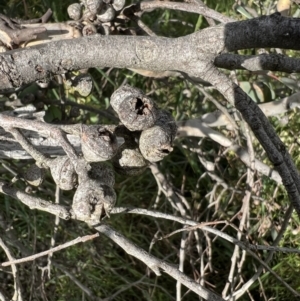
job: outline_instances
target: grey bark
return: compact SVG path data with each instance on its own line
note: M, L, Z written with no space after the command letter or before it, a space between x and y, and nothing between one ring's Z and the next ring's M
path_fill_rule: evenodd
M14 50L0 54L0 90L13 89L34 81L48 79L54 74L61 74L73 70L83 69L97 66L102 67L132 68L156 71L174 70L184 72L196 76L207 70L207 63L212 61L218 54L230 51L249 48L274 47L298 50L300 46L298 42L300 34L299 24L300 20L283 17L277 14L256 18L251 20L229 23L205 29L190 35L174 39L161 37L121 36L103 36L97 35L70 40L64 40L37 46L29 49Z

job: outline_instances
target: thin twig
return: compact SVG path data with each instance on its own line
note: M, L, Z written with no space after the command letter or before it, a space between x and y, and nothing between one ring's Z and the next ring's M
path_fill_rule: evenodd
M70 219L72 215L70 211L65 207L61 205L55 204L37 197L35 197L15 188L8 185L4 182L0 180L0 192L1 192L10 196L15 199L19 200L20 201L26 205L31 209L36 209L50 213L58 216L63 219Z
M51 248L43 252L38 253L24 258L18 259L13 259L9 261L2 263L1 266L7 266L15 264L23 263L25 262L32 261L38 258L58 251L69 247L79 243L88 241L93 239L99 237L99 233L95 233L95 234L83 236L84 237L78 237L75 239L66 243L65 243L53 248Z
M53 233L51 237L50 246L50 248L54 248L54 247L56 243L56 236L57 234L60 221L60 218L57 216L55 216L55 219ZM48 254L47 265L45 269L42 269L42 277L46 270L48 273L48 277L50 280L51 276L51 265L52 261L53 253L50 253ZM55 198L55 204L58 204L59 206L60 200L60 189L58 185L56 185Z
M12 298L12 301L21 301L23 300L21 290L21 286L19 277L16 265L14 264L12 264L11 269L12 267L12 272L14 280L14 294ZM9 260L13 262L14 258L11 254L11 252L7 246L6 246L4 242L0 237L0 246L4 251Z
M248 152L242 147L234 143L229 139L219 132L213 129L202 123L200 123L196 120L188 120L186 126L184 122L180 125L178 132L178 137L194 136L195 137L208 137L219 144L235 152L242 162L244 162L246 166L250 166L250 158ZM282 183L281 177L280 177L279 173L262 162L256 159L255 164L257 171L269 177L278 183Z
M178 196L174 191L170 183L160 171L158 167L155 163L154 163L150 165L151 172L156 180L156 181L159 188L165 195L174 209L180 212L181 216L186 216L186 209L185 209L181 200Z
M182 3L178 2L162 1L146 1L136 5L140 7L140 9L143 11L149 10L157 8L171 9L176 10L200 14L206 17L209 17L223 23L232 22L237 21L233 19L223 15L219 13L214 10L210 9L206 6L202 6L197 3L198 4L192 3Z

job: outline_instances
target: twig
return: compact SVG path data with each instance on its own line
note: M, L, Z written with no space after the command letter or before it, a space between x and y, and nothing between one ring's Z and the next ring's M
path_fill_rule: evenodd
M12 301L21 301L23 300L22 296L21 289L20 281L17 269L15 264L12 264L12 272L14 280L14 294L12 298ZM0 245L6 254L6 255L10 261L14 260L14 258L11 254L10 250L9 249L5 244L1 238L0 239Z
M180 214L184 217L188 217L186 210L183 205L184 203L188 209L190 209L189 205L184 201L184 197L180 197L177 192L175 193L171 185L167 180L164 175L160 172L156 164L152 164L150 167L152 173L158 185L160 192L161 190L172 205L177 207L174 207L179 210ZM183 231L180 244L179 257L179 271L184 272L185 251L187 243L187 235ZM176 287L176 300L179 301L181 300L181 282L177 280Z
M254 250L266 250L282 252L300 254L300 249L271 246L266 246L250 244L250 243L237 240L218 230L208 226L212 225L225 223L231 226L235 226L227 221L223 221L205 222L200 224L195 221L188 219L176 216L170 214L166 214L158 211L154 211L145 209L128 207L116 207L110 212L113 214L127 213L145 215L163 219L171 220L186 225L191 225L188 227L176 230L156 240L160 240L171 237L173 235L185 231L193 231L197 229L203 229L203 230L214 234L232 243L237 244L242 248L248 248ZM282 235L284 232L288 223L290 216L291 210L290 207L286 214L284 225L282 227L281 231L281 235L277 236L280 240ZM239 230L235 227L232 227L236 230Z
M223 15L219 13L214 10L210 9L206 6L202 6L198 4L190 3L171 2L169 1L144 1L146 2L142 2L139 4L135 4L143 11L149 10L157 8L171 9L176 10L188 12L200 14L206 17L208 17L224 23L237 21L233 19Z
M213 221L211 222L205 222L198 224L194 225L196 226L187 227L173 231L170 233L162 237L158 237L158 238L154 240L154 242L158 241L163 240L172 236L175 234L188 231L193 231L198 229L202 229L206 226L221 224L227 224L227 221Z
M25 24L29 24L40 23L44 23L48 22L48 21L52 15L52 10L49 8L43 16L39 18L27 20L20 20L12 19L15 20L20 24L22 25Z
M99 237L99 233L95 233L95 234L83 236L84 237L78 237L75 239L66 243L60 245L56 247L48 249L47 251L41 252L24 258L18 259L13 259L7 262L2 263L1 266L7 266L35 260L36 259L43 256L48 255L57 251L61 250L79 243L88 241L93 239Z
M277 53L254 55L242 55L229 53L217 55L214 61L216 67L222 68L230 70L245 69L254 72L266 70L271 71L279 71L289 73L299 73L300 69L300 58L290 57L285 56L282 54L275 54Z
M55 219L53 233L51 237L50 246L50 248L54 248L56 241L56 236L57 234L60 221L60 218L57 216L55 216ZM48 256L47 265L46 267L42 269L42 277L46 270L48 273L48 277L50 280L51 276L51 265L52 261L53 253L49 253ZM58 185L56 185L55 198L55 204L59 205L60 201L60 189Z
M16 140L23 148L25 150L30 154L37 163L38 164L44 165L48 166L47 162L49 159L42 153L35 148L22 133L19 129L15 128L9 128L8 130L13 136Z
M19 200L20 201L26 205L31 209L36 209L50 213L60 217L61 218L66 220L71 218L71 212L65 207L61 205L55 204L52 203L37 197L34 197L22 191L12 187L8 185L4 182L0 180L0 192L1 192L10 196L15 199Z
M178 266L179 271L183 273L184 271L184 264L186 255L187 239L188 237L186 232L182 232L181 241L180 240L179 258L179 268ZM176 286L176 301L181 301L182 299L181 282L179 281L177 281Z
M181 121L177 121L178 129L179 132L184 132L185 127L195 127L195 133L198 124L202 125L203 124L213 128L216 127L226 126L227 128L231 128L231 122L223 112L219 111L215 111L204 114L200 118ZM275 101L271 101L266 103L262 103L258 105L264 114L269 117L279 115L288 112L297 107L300 108L300 91L292 95ZM240 115L236 109L232 108L230 111L230 117L236 121L240 121ZM198 137L204 137L202 135ZM199 129L201 130L201 126Z
M128 9L125 8L123 12L125 16L134 21L147 35L152 36L156 36L156 35L141 19L141 12L136 12L130 8Z
M165 177L160 171L155 163L154 163L150 165L150 167L151 171L155 179L160 190L164 193L166 197L169 201L173 208L180 212L181 216L186 216L186 210L183 205L181 200L180 199L174 191L170 184Z

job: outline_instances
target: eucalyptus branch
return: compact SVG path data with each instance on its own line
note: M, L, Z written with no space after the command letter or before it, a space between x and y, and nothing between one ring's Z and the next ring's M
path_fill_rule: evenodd
M15 199L19 200L20 201L26 205L31 209L36 209L50 213L60 217L60 218L65 219L67 220L71 218L71 214L69 210L65 207L61 205L55 204L37 197L32 196L24 192L9 185L2 181L0 181L0 192L10 196Z
M56 252L74 245L91 240L98 237L100 233L95 233L97 234L82 236L84 237L78 237L75 239L68 242L55 247L49 249L43 252L38 253L27 257L24 257L20 259L11 259L8 261L1 263L0 266L4 267L7 266L13 265L30 261L32 261L43 256L49 255L50 254L54 252Z
M57 126L39 121L26 119L25 118L21 118L10 116L6 114L0 113L0 122L1 126L5 129L15 128L19 128L28 130L36 132L40 132L38 133L47 137L51 136L52 131L57 128Z
M288 192L290 199L298 213L300 213L300 184L298 172L284 146L262 112L240 88L232 84L226 76L220 74L210 62L220 51L254 47L277 47L284 46L285 48L298 49L299 45L295 43L297 20L282 17L276 14L274 15L240 22L238 27L236 23L229 23L225 25L225 30L221 27L213 27L203 30L192 35L176 39L169 39L157 37L106 37L92 36L81 40L88 44L89 50L95 50L95 46L98 50L94 53L85 49L83 44L72 41L61 41L48 44L37 49L26 50L26 60L29 61L30 52L34 55L37 68L31 72L22 64L24 52L20 51L14 53L13 63L9 57L10 53L3 54L0 59L7 69L18 70L19 77L10 79L6 73L1 78L0 89L11 88L12 84L17 86L46 76L50 73L61 73L55 65L45 65L45 61L60 62L60 70L86 68L96 64L106 66L114 62L113 66L120 67L147 69L147 67L155 71L170 70L188 71L191 76L201 77L214 85L233 104L238 108L267 152L270 159L281 174L285 186ZM187 51L182 57L174 59L174 54L181 49L183 43L188 45L197 51ZM88 59L84 60L84 66L79 59L81 52L93 53L93 63ZM242 32L252 26L246 41ZM102 53L113 44L114 48ZM123 42L122 49L115 46ZM284 28L294 28L295 32L290 31ZM65 56L66 54L73 59L69 61ZM258 31L266 34L257 36ZM57 47L61 48L58 58ZM27 79L21 77L24 71ZM285 44L281 45L284 36ZM136 54L140 60L136 62ZM249 40L249 35L254 37ZM276 38L279 34L280 39Z
M210 128L197 119L182 121L176 123L179 125L178 132L178 138L191 136L200 137L208 137L221 145L234 151L241 160L248 166L250 164L248 152L242 147L233 143L229 139L219 132ZM53 156L61 156L65 154L64 150L62 148L53 137L49 137L41 138L40 134L31 132L22 131L29 143L42 154ZM15 140L11 139L6 132L1 132L0 128L0 149L0 158L7 158L20 159L22 160L30 158L27 152L23 150ZM256 159L256 163L255 164L257 171L269 177L278 183L282 182L280 177L277 172L264 163ZM67 135L68 140L72 145L76 151L80 151L80 137L73 135ZM297 93L291 97L297 101ZM281 105L281 107L285 107L289 103ZM14 118L13 122L9 123L10 126L14 124ZM215 122L219 122L219 120Z
M247 169L247 175L246 190L245 194L243 198L243 203L241 209L240 207L241 216L239 220L239 230L237 234L237 241L241 241L243 234L243 230L249 228L249 219L250 213L249 213L251 194L253 188L254 182L255 164L255 160L253 146L249 128L244 122L243 128L247 141L247 147L250 157L250 165ZM222 295L224 298L227 294L229 287L231 292L236 288L236 283L237 279L234 275L235 270L237 269L237 274L241 277L241 272L242 266L244 262L245 256L245 249L243 249L243 256L238 263L238 259L240 256L240 249L238 244L236 244L231 258L231 266L230 271L228 276L228 280L223 290Z
M251 71L260 71L262 70L277 71L289 73L300 73L300 59L298 58L288 57L281 54L272 53L270 54L250 55L246 55L242 56L237 54L225 53L217 56L214 61L215 66L221 68L232 70L245 69Z
M169 1L159 2L145 1L138 4L136 4L136 7L141 9L141 11L145 11L154 9L159 8L169 9L188 12L195 13L202 15L205 17L208 17L218 21L222 23L235 22L236 20L232 18L223 15L208 7L202 3L198 3L194 1L194 3L189 3L173 2Z
M53 42L28 49L20 49L0 54L0 90L6 90L13 89L40 79L48 79L54 74L62 74L73 70L84 69L97 66L102 67L130 68L157 71L175 70L187 73L191 76L202 77L198 74L209 72L210 64L219 53L248 48L274 47L298 50L300 46L297 42L299 33L299 24L300 20L284 17L279 14L274 14L270 16L265 16L244 21L229 23L207 28L187 36L174 39L161 37L127 36L106 36L94 35L71 40L65 40ZM182 49L189 49L183 53ZM12 70L8 74L5 70Z
M122 248L129 254L137 258L147 265L157 276L160 276L161 274L160 270L162 270L194 292L199 296L206 300L213 301L225 301L221 297L205 288L186 275L170 264L166 262L151 255L130 241L121 234L117 232L112 228L107 225L103 224L95 227L95 229L99 232L107 236Z

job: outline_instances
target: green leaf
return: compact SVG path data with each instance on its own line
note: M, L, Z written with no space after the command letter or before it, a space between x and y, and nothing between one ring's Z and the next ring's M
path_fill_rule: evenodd
M63 119L62 118L62 113L60 109L56 106L50 105L46 111L44 118L45 122L49 122L48 123L55 121Z
M272 100L272 95L270 90L267 85L259 85L261 84L254 82L255 83L251 83L247 81L242 81L238 83L240 86L247 95L253 100L257 103L260 103L270 101Z
M278 80L284 84L286 86L293 91L294 91L298 92L299 90L298 82L295 80L290 78L284 77L278 77Z
M236 12L237 11L248 19L252 19L254 17L242 6L237 6L236 8Z

